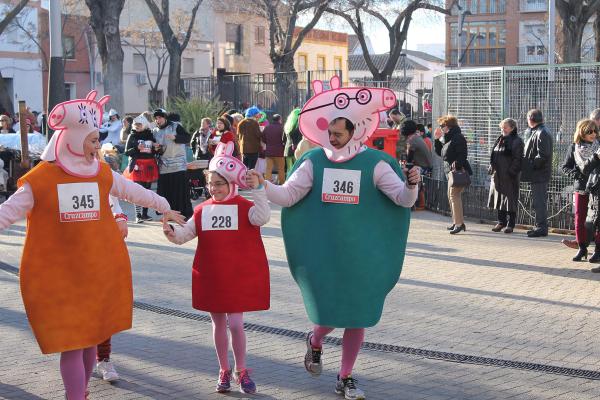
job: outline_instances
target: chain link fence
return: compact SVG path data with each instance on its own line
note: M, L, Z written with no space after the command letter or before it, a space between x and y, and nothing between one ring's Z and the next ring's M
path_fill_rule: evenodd
M491 220L495 219L495 212L486 209L490 178L487 173L492 146L500 133L498 125L505 117L516 119L521 136L527 127L526 113L534 107L543 111L546 125L554 137L553 172L548 194L549 225L556 228L573 229L572 208L572 181L561 173L561 166L566 152L572 141L577 121L588 116L591 111L600 106L600 63L589 64L567 65L550 68L546 66L516 67L503 67L467 70L448 71L434 78L433 120L442 115L451 114L456 116L468 143L469 160L473 168L473 184L465 193L465 214L472 217ZM433 178L427 185L431 195L427 205L434 210L447 211L446 183L441 160L436 156ZM529 225L534 223L529 184L521 183L518 223ZM439 195L433 195L433 191L441 191Z

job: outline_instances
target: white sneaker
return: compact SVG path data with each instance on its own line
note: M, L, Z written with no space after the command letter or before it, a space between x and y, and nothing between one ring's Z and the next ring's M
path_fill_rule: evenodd
M112 382L119 380L119 376L114 367L113 363L109 359L105 359L105 360L98 362L96 366L98 372L102 377L103 381Z

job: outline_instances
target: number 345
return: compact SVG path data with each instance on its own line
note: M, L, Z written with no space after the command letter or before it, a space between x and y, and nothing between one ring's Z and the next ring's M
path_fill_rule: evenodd
M85 208L94 208L94 202L93 195L89 194L91 195L84 195L78 196L76 195L72 197L73 203L73 209L78 210L76 209Z

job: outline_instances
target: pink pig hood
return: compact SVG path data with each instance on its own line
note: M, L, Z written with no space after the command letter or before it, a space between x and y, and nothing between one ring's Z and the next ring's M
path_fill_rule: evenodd
M209 171L213 171L224 177L229 184L230 189L229 194L224 200L228 200L237 195L238 186L242 188L249 188L246 184L245 178L247 171L247 167L237 158L232 155L234 150L234 142L229 142L225 144L219 143L215 151L215 155L211 160L209 164Z
M391 90L382 88L358 87L350 87L342 88L339 76L333 76L330 81L330 90L324 90L323 82L318 80L312 82L314 94L302 108L299 118L299 127L302 133L309 141L322 146L328 159L334 162L344 162L354 157L359 151L365 141L372 135L379 125L380 120L379 113L389 109L396 104L396 96ZM337 149L330 144L328 129L330 121L339 117L344 117L350 120L355 126L355 130L351 139L343 148Z
M49 115L48 124L55 132L41 155L41 159L45 161L54 161L68 174L80 177L92 177L97 175L100 167L99 162L95 159L90 162L86 160L83 149L83 144L86 137L91 133L98 130L102 121L103 107L111 97L105 96L96 101L97 91L93 90L83 99L76 99L60 103L53 108Z

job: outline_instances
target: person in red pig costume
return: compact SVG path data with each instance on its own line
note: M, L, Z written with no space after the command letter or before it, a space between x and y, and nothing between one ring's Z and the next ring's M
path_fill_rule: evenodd
M403 262L410 217L410 209L417 197L420 174L415 166L408 171L408 182L396 160L381 151L367 148L364 144L378 126L380 112L390 108L397 102L393 91L380 88L341 88L339 77L335 76L330 81L330 89L326 90L321 80L312 82L315 95L303 106L299 119L300 130L308 140L320 146L304 154L294 165L287 181L281 187L259 179L265 186L268 200L283 207L281 224L288 262L293 277L300 287L305 307L314 328L307 334L304 364L307 371L314 376L322 373L323 338L336 328L344 328L341 365L334 391L348 399L364 399L365 395L351 374L363 340L365 328L374 326L380 319L385 298L398 280Z

